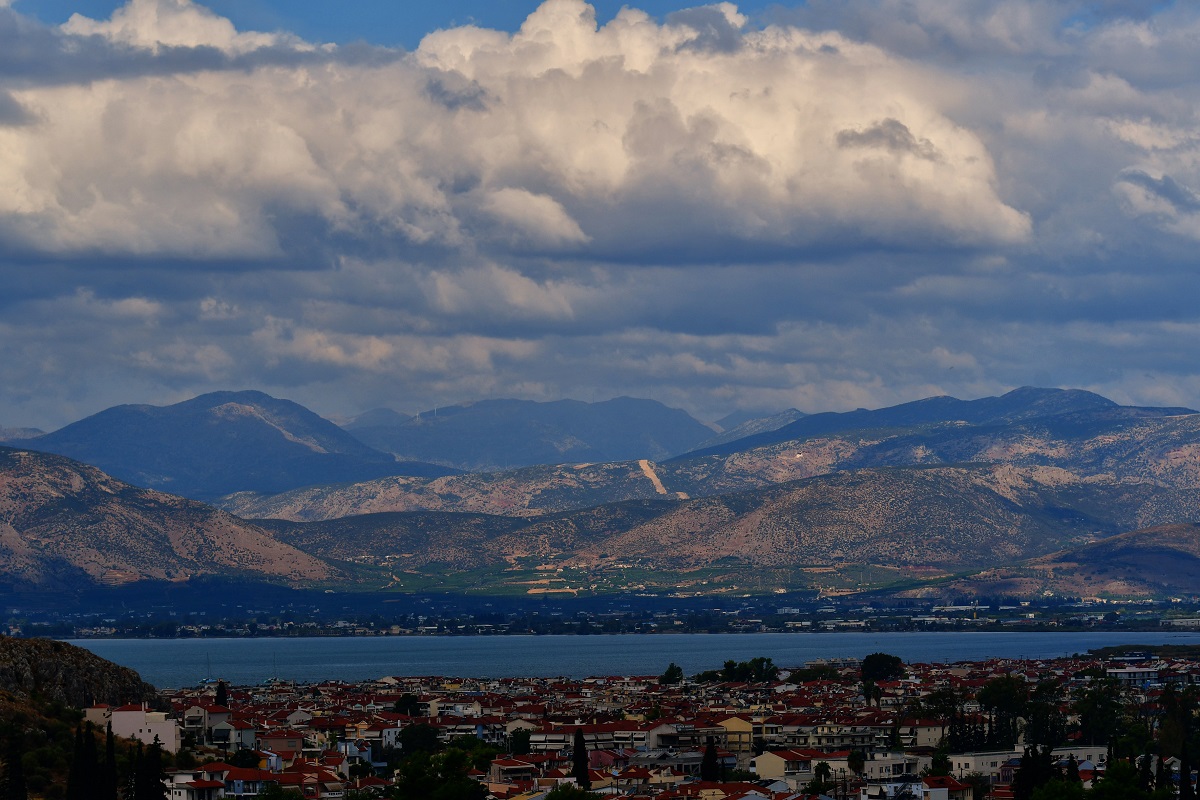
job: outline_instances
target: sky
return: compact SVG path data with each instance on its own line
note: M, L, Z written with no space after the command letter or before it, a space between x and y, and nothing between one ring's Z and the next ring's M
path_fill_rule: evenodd
M118 403L173 403L213 389L259 389L336 418L383 406L409 412L484 398L600 400L622 395L653 398L709 421L731 412L871 408L942 394L972 399L1027 385L1087 388L1127 404L1200 406L1200 4L1105 0L828 0L775 4L525 2L319 3L314 0L0 0L0 426L55 428Z

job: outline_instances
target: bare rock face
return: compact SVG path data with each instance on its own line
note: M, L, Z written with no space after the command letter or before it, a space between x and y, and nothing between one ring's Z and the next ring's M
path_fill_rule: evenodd
M116 706L130 703L155 701L158 691L134 671L103 659L86 650L61 642L43 639L21 639L0 636L0 690L20 698L30 699L36 697L78 708L84 708L101 703Z

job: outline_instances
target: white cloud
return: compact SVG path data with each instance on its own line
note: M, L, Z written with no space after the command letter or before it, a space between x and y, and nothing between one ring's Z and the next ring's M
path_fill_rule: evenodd
M239 33L230 21L189 0L128 0L127 4L117 9L109 20L98 21L75 13L62 27L68 33L80 36L101 36L118 43L157 50L163 47L213 47L227 52L240 53L284 43L294 46L301 44L298 40L270 34Z
M513 36L464 27L431 34L412 58L372 65L329 59L244 69L171 72L22 90L14 95L35 122L3 130L0 170L9 189L0 201L0 226L29 249L52 253L262 259L293 258L328 231L344 250L422 246L550 252L584 248L601 256L667 250L687 241L720 241L799 249L860 240L865 246L1002 246L1026 240L1030 220L998 197L993 160L978 136L944 115L926 73L873 47L791 27L742 32L745 20L730 3L712 7L707 17L681 13L664 25L631 10L598 29L592 9L580 0L547 0ZM187 0L132 0L105 22L75 17L63 28L71 36L97 35L136 47L211 47L237 54L263 47L306 49L308 44L234 30L230 22ZM845 133L892 125L939 156L900 147L843 146ZM709 41L717 22L728 42Z
M659 21L630 8L602 27L580 0L549 0L513 34L464 26L431 34L414 53L318 47L284 35L240 31L200 5L182 0L132 0L109 20L76 19L53 31L5 10L23 23L0 30L0 336L7 425L15 407L43 413L42 396L58 396L60 409L95 411L104 403L173 399L226 385L257 386L331 409L396 403L414 409L485 396L653 396L715 418L734 406L822 409L880 405L937 393L977 396L1024 384L1087 385L1127 398L1196 396L1192 305L1200 285L1194 249L1200 234L1200 62L1196 5L1042 0L811 0L760 25L729 3L682 10Z
M483 209L504 226L512 230L513 234L511 241L516 244L523 238L527 238L536 246L554 247L560 245L576 245L586 243L589 238L558 202L549 196L514 188L503 188L490 193L483 202Z

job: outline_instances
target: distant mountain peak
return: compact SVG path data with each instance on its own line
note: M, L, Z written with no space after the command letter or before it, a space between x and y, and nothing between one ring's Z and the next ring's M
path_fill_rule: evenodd
M238 491L276 492L316 484L349 482L402 474L434 477L454 471L427 464L400 464L389 454L375 450L336 425L293 401L278 399L258 390L211 392L170 406L128 405L114 407L22 444L32 449L61 454L98 467L123 480L151 488L159 488L198 499L211 499Z
M776 443L853 430L916 427L953 423L964 423L978 425L1001 424L1071 413L1121 408L1113 401L1086 390L1030 387L1024 386L1001 395L964 401L944 394L874 410L860 409L848 412L827 412L809 415L776 429L759 432L737 439L722 437L723 441L683 454L680 458L721 455ZM1163 413L1180 409L1163 409Z
M375 415L376 425L356 420L346 428L366 444L404 459L433 462L471 471L485 471L535 465L665 458L691 448L710 437L711 430L681 410L670 408L657 401L623 396L593 403L576 400L537 401L507 398L492 398L429 409L410 419L389 419L384 415Z

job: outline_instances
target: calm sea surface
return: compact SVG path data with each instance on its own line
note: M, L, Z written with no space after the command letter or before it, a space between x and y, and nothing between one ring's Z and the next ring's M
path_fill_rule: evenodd
M144 679L161 688L191 686L207 678L221 678L239 685L257 684L272 677L308 682L331 679L353 681L393 675L438 675L473 677L561 676L578 678L591 675L660 674L671 661L680 665L687 674L720 667L726 659L745 660L759 656L770 657L779 666L797 666L817 658L859 657L882 650L912 662L946 662L1004 657L1048 658L1081 653L1103 646L1123 644L1200 644L1200 633L1154 632L1138 633L1045 633L1021 632L913 633L813 633L533 636L396 637L113 640L75 640L71 642L116 663L136 669Z

